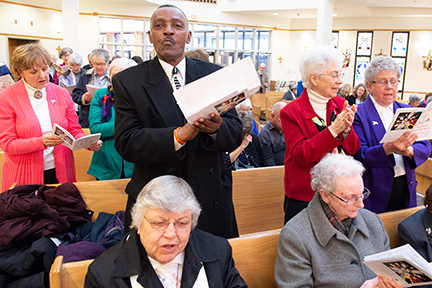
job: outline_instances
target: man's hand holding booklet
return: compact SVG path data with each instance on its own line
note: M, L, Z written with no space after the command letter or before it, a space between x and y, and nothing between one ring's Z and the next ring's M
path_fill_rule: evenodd
M190 124L201 117L208 118L211 113L215 113L222 114L234 107L239 103L246 99L259 90L261 84L250 57L248 57L242 60L186 85L178 90L174 91L174 96L185 117Z
M59 137L60 138L64 141L62 145L66 146L67 147L73 151L89 147L89 145L98 142L99 139L101 135L101 133L99 133L88 135L79 139L75 139L67 130L60 126L56 124L54 124L52 134Z

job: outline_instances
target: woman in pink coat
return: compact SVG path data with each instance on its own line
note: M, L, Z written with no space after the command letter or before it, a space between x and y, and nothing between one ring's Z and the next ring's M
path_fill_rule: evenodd
M51 60L50 55L46 49L36 44L28 44L15 48L11 64L21 77L20 81L0 92L0 102L2 106L0 110L0 148L5 152L2 173L2 191L6 191L16 181L18 185L27 184L49 184L76 181L75 170L72 150L62 145L63 141L59 137L51 135L53 125L57 124L65 128L77 139L85 136L79 125L73 103L69 94L66 90L56 85L49 83L49 64ZM103 143L99 142L91 145L89 150L98 151Z

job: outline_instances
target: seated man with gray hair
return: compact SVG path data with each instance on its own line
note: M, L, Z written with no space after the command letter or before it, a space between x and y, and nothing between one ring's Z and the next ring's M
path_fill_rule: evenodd
M280 118L280 112L282 108L287 104L281 101L274 104L272 109L271 118L269 121L261 130L259 137L261 148L263 154L264 166L269 166L284 165L284 158L286 146L285 139L283 134L282 125Z
M341 154L327 154L311 171L311 187L316 193L308 206L286 223L280 234L275 267L275 279L278 287L371 287L402 287L395 282L382 275L377 276L362 262L365 256L389 250L389 238L378 215L364 208L363 200L370 196L370 191L363 186L362 174L365 170L360 162L349 156Z
M201 208L190 186L183 180L175 176L160 176L150 181L141 191L131 212L132 220L132 230L117 244L97 258L89 267L85 280L85 287L208 287L248 287L235 267L231 247L226 239L196 229Z

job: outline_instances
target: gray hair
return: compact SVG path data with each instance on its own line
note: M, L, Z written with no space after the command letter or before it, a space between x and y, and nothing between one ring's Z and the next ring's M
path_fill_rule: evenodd
M340 154L331 154L329 153L316 165L311 169L311 187L313 191L318 191L322 189L328 192L333 192L335 189L337 181L341 178L348 177L348 178L353 177L357 175L362 176L365 169L360 162L356 160L351 156L344 155Z
M253 126L253 122L252 119L249 114L245 111L238 111L238 117L241 121L243 126L243 135L250 134L251 134Z
M94 56L99 57L101 56L105 58L105 62L108 63L110 59L110 57L108 51L104 49L100 48L97 48L93 50L92 51L90 54L90 58L93 63L93 58Z
M81 64L83 63L82 58L79 54L75 53L71 54L68 58L68 63L71 64Z
M141 225L144 218L144 215L148 209L160 209L167 213L172 212L177 213L181 213L185 211L190 211L192 218L192 230L197 225L199 216L201 209L199 204L191 188L187 182L178 177L170 175L166 175L155 178L148 183L144 187L138 196L136 202L131 211L132 223L131 228L135 228L138 229Z
M421 101L423 97L420 94L416 93L412 93L409 97L409 103L413 103L417 101Z
M252 108L252 104L249 98L248 98L236 105L236 109L237 111L241 109L245 109L245 107L248 111Z
M272 108L272 114L273 114L277 111L282 109L287 103L282 101L278 101L280 102L275 103Z
M61 59L61 57L69 52L71 54L73 54L73 50L69 47L65 47L61 49L59 53L59 59Z
M314 74L318 77L319 75L324 73L328 68L330 64L336 63L342 67L343 59L342 54L337 50L333 47L320 45L314 47L303 55L300 60L299 68L303 82L303 86L308 89L312 88L312 84L309 77L310 74Z
M371 84L372 84L378 73L392 71L396 73L398 80L401 76L401 72L399 64L393 59L394 58L389 57L380 56L373 59L366 69L364 76L365 78L365 82Z
M109 78L112 79L112 75L113 75L122 71L127 68L138 65L137 64L134 60L133 60L125 58L119 58L115 59L111 62L109 70Z

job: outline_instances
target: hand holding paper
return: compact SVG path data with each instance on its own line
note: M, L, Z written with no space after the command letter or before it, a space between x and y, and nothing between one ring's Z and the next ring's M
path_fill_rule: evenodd
M57 136L53 135L50 133L43 135L42 137L42 141L44 145L44 146L48 147L52 147L63 144L64 140Z
M221 125L223 120L222 119L219 114L215 113L211 113L210 115L210 119L202 117L201 116L198 120L194 121L194 126L201 132L210 134L216 132L219 128Z

